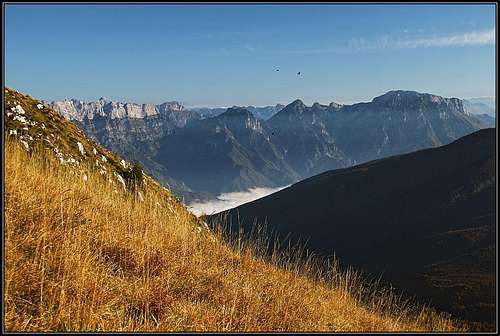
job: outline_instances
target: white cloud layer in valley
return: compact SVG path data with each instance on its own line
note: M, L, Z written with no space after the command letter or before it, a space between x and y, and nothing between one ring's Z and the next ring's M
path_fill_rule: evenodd
M220 194L217 199L203 202L197 202L189 204L187 208L197 216L204 214L210 215L229 209L236 207L242 204L250 202L268 195L288 187L288 185L276 188L270 188L260 187L252 188L247 191L239 192L233 192Z

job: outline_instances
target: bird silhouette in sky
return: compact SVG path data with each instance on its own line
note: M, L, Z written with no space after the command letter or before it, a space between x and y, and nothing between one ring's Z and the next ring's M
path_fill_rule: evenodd
M281 70L279 69L275 69L276 72L279 72ZM298 73L297 71L297 75L301 75L301 74L300 70Z

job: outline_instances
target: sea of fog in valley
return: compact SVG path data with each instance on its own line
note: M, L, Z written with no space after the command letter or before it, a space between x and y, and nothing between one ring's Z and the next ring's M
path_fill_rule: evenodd
M216 199L202 202L195 202L188 205L188 209L197 216L204 214L211 215L222 211L227 210L263 197L288 187L289 185L276 188L256 187L246 191L223 193L219 195Z

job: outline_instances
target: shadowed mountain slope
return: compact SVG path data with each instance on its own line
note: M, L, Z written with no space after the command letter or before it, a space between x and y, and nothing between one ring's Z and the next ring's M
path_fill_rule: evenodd
M289 233L292 241L307 240L307 246L316 252L327 255L335 252L342 262L359 267L376 275L383 273L383 278L408 291L430 301L440 308L472 321L494 323L495 239L495 129L483 129L444 146L373 161L349 168L329 171L302 181L271 195L210 217L214 219L222 215L234 226L243 225L248 231L254 222L267 222L270 229L276 230L283 237Z

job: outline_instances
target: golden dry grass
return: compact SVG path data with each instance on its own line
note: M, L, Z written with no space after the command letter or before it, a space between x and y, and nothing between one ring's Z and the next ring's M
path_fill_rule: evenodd
M7 140L5 144L5 327L7 331L406 331L456 331L450 320L424 309L413 307L392 293L364 286L355 272L340 273L334 267L322 276L313 265L313 260L275 258L271 262L259 258L254 244L226 241L220 232L198 231L196 222L183 206L169 201L167 192L157 188L148 189L142 202L122 193L89 168L87 182L72 169L60 165L39 149L30 156L15 142Z

